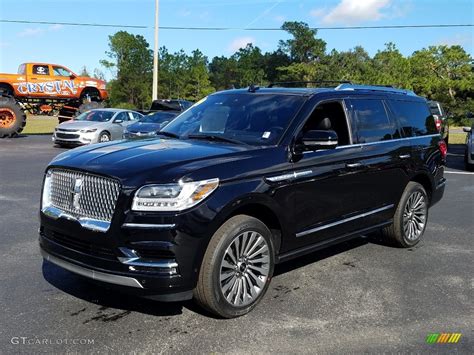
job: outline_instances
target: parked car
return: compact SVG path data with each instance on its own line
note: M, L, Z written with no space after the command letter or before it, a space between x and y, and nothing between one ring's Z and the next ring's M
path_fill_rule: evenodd
M180 113L173 111L160 111L142 117L137 122L125 127L123 137L125 139L139 138L150 137L156 136L157 132L176 117Z
M156 112L161 112L165 111L168 112L177 112L178 114L186 110L193 105L193 102L181 99L159 99L153 101L149 110L140 110L139 112L146 115Z
M426 100L409 91L377 86L342 84L334 88L257 88L223 91L211 95L180 115L160 131L157 139L115 142L97 146L84 147L59 155L50 163L45 172L41 207L40 246L44 259L73 272L100 282L116 285L129 292L163 301L175 301L193 298L202 306L221 317L230 318L246 314L258 304L268 288L276 264L373 231L381 230L384 239L399 247L412 248L423 236L428 220L428 209L442 198L446 180L443 176L447 149L436 128Z
M474 121L473 119L471 127L465 127L464 126L463 131L467 133L466 139L465 150L464 158L466 170L470 170L470 171L474 170Z
M441 135L446 144L449 144L449 125L448 116L439 102L435 101L428 101L429 106L432 114L434 118L436 127L438 131Z
M71 145L82 145L103 142L107 142L113 140L122 139L124 128L140 119L144 116L137 112L128 110L108 108L110 109L96 109L88 111L78 116L72 120L61 123L56 127L52 137L53 143L60 146Z

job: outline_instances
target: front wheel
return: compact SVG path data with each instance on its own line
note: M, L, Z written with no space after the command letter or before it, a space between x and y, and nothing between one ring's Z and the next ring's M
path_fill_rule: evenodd
M421 239L424 233L426 227L428 216L428 211L429 201L428 196L424 188L421 184L411 181L406 187L403 193L393 219L393 224L383 229L382 234L390 241L397 246L407 248L416 245Z
M99 140L98 138L99 143L109 142L111 139L110 134L107 132L101 132L99 136Z
M216 315L226 318L234 318L250 312L259 302L268 288L274 269L274 248L271 233L264 223L257 219L246 215L239 215L231 218L222 225L212 237L202 263L197 286L194 292L194 297L199 304Z

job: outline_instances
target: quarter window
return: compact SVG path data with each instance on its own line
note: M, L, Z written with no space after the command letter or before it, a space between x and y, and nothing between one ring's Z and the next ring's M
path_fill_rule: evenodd
M394 123L390 121L383 103L381 100L373 99L354 99L351 100L354 123L355 134L354 134L356 143L366 143L389 140L395 138L399 138L399 133Z
M420 136L439 133L436 128L434 119L426 103L413 101L392 101L391 105L395 115L398 119L406 137L411 137Z

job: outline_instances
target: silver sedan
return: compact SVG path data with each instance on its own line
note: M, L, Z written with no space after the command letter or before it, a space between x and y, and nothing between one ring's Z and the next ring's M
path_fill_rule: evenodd
M85 112L72 120L61 123L55 129L52 139L53 143L59 145L82 145L108 141L122 139L124 128L133 123L143 116L139 113L134 111L119 109L114 109L96 109Z

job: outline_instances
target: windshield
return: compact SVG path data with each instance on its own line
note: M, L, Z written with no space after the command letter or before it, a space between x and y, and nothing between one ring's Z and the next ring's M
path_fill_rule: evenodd
M183 113L165 127L163 131L175 134L181 137L195 137L196 135L220 137L237 140L248 144L261 145L269 145L276 144L299 109L302 105L306 98L302 96L293 95L248 93L242 94L227 94L223 93L209 96L199 102Z
M145 123L154 123L159 124L170 121L177 116L177 113L158 112L158 113L149 114L149 115L143 117L138 121Z
M108 121L114 116L115 112L111 111L103 111L97 110L95 111L90 111L83 113L77 117L74 120L81 121L105 122Z

